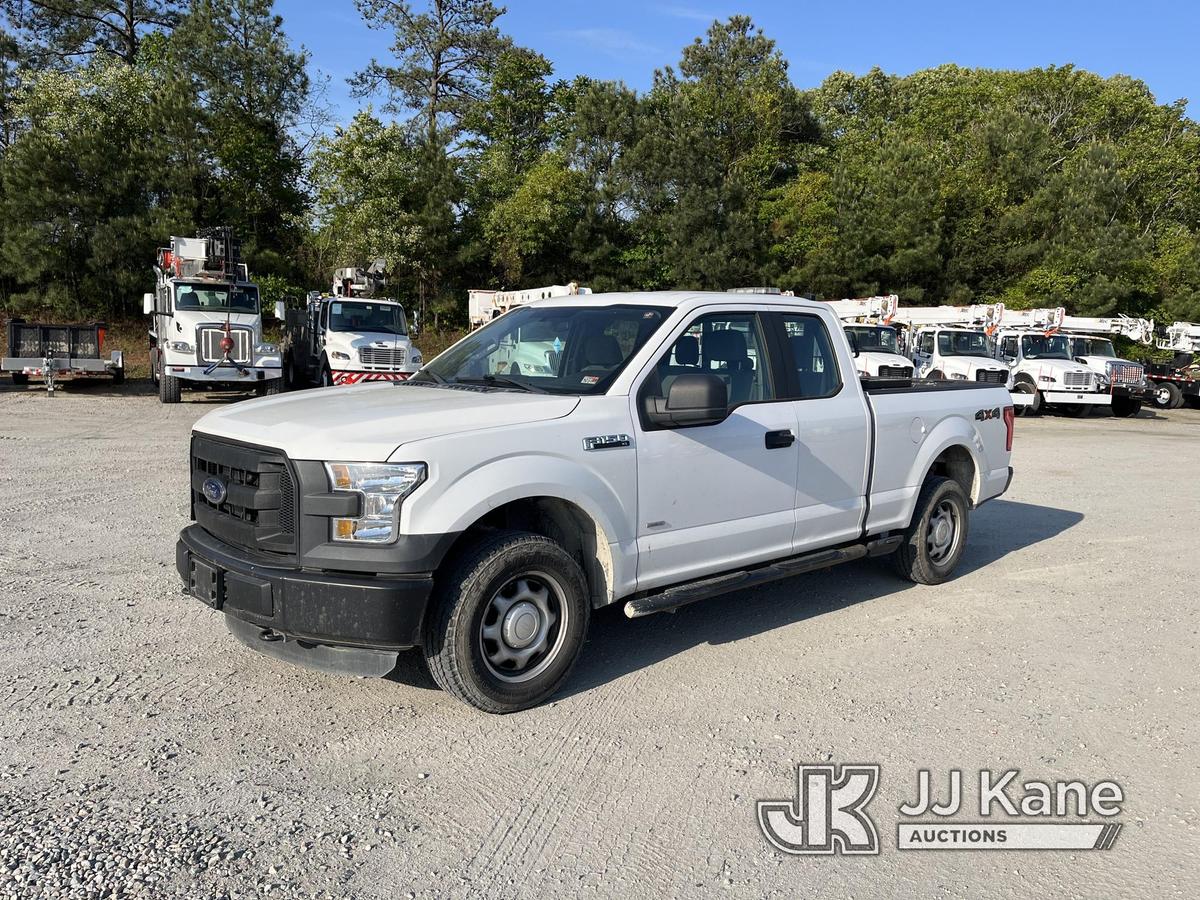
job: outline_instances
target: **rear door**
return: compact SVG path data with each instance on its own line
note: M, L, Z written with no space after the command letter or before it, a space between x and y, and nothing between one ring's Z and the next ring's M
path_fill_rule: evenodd
M797 425L798 467L794 551L798 553L855 539L861 533L870 449L869 418L865 398L850 358L837 351L829 325L817 314L784 313L773 316L783 341L787 396L791 398Z
M794 405L782 395L768 341L768 323L760 313L741 307L723 311L700 311L674 335L668 349L644 376L634 394L638 477L638 589L646 589L791 554L793 540L798 452ZM671 383L677 375L703 372L717 374L725 381L729 394L729 415L717 424L670 429L655 428L640 413L648 397L666 397Z

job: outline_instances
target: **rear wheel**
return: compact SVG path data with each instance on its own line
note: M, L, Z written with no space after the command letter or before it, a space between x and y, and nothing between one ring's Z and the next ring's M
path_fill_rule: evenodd
M115 385L120 385L124 383L125 379L125 372L123 367L112 370L112 383Z
M1142 406L1142 400L1129 397L1118 397L1114 396L1112 400L1112 412L1114 416L1123 418L1135 416L1139 413Z
M25 386L29 384L29 377L26 373L12 372L12 379L15 386Z
M506 713L533 707L549 698L565 682L582 648L591 611L584 575L576 561L555 541L526 532L503 531L483 539L463 553L439 581L435 607L430 611L424 650L431 673L439 686L459 699L485 712Z
M963 553L968 533L968 498L956 480L940 476L931 476L926 481L919 495L912 521L904 536L904 541L893 555L894 564L900 575L916 583L932 585L942 583L950 578Z
M945 380L945 374L940 370L934 370L929 373L930 374L926 377L931 380Z

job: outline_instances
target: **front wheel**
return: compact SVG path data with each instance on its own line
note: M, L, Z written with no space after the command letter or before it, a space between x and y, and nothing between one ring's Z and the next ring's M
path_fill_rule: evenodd
M1023 405L1016 405L1016 413L1023 416L1032 416L1036 415L1041 411L1042 405L1042 398L1040 393L1032 383L1022 381L1015 384L1013 388L1013 393L1017 393L1029 396L1033 398L1029 404Z
M1113 397L1111 410L1114 416L1124 418L1136 416L1140 412L1142 405L1142 400L1129 397Z
M320 376L320 386L325 387L331 387L334 383L332 373L328 362L324 362L322 366Z
M892 556L899 575L916 583L930 585L942 583L950 578L963 553L968 533L968 499L960 484L955 480L939 476L931 476L926 481L919 495L912 521L904 536L904 541Z
M264 396L277 395L282 391L283 378L273 378L257 383L255 387L257 396Z
M524 532L506 531L484 538L464 552L439 581L435 605L430 614L423 649L433 678L444 690L477 709L493 713L506 713L530 708L549 698L565 682L582 649L591 610L585 579L578 563L557 543L542 536Z
M1087 417L1090 413L1091 409L1090 405L1078 403L1076 404L1063 404L1056 407L1057 411L1064 416L1075 418L1082 418Z
M161 402L167 404L173 404L181 402L181 383L179 378L169 375L164 371L160 373L159 384L159 397Z

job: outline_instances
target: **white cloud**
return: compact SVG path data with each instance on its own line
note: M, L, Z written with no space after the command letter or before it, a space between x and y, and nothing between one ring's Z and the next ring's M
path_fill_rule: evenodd
M677 5L656 5L655 10L661 14L673 17L711 24L715 20L721 18L718 14L693 7Z
M625 57L631 54L656 54L661 52L659 48L646 43L630 32L618 28L591 28L575 29L559 32L562 36L570 40L617 57Z

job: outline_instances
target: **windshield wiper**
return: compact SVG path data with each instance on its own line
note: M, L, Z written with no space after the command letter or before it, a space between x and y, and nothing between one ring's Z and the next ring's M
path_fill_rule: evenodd
M455 383L474 384L481 384L488 387L508 387L527 392L544 394L548 392L543 388L501 375L488 374L477 378L464 378L460 377L455 379Z

